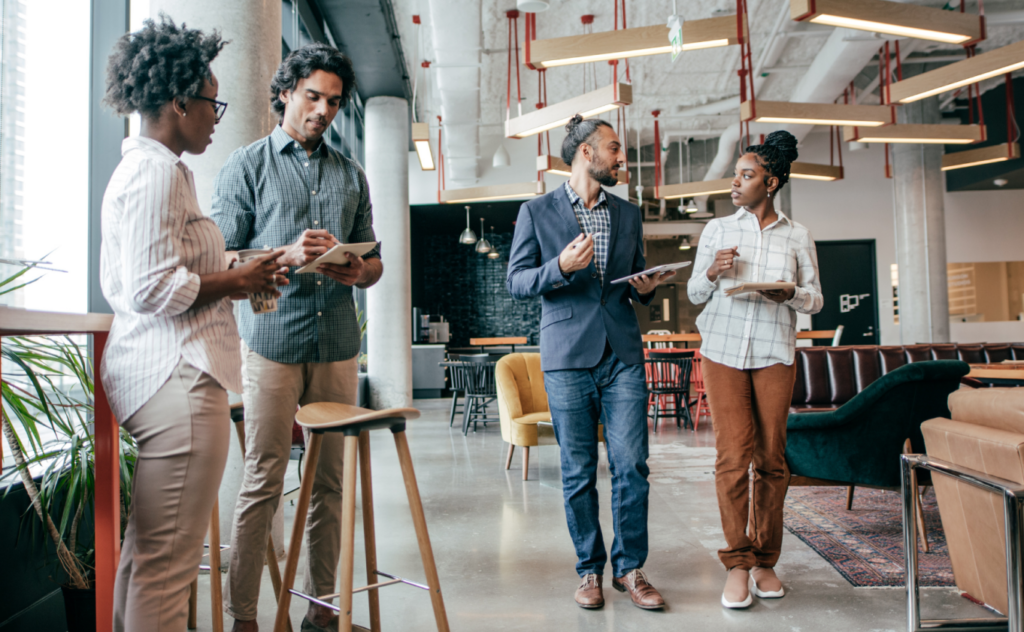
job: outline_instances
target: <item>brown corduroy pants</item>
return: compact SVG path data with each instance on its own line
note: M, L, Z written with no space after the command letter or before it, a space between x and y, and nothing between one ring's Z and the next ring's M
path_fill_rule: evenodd
M726 568L774 567L780 555L783 532L783 505L787 489L787 480L785 463L786 425L796 373L794 365L775 364L761 369L740 370L705 359L701 360L715 434L717 455L715 472L716 488L722 524L727 546L718 553ZM749 469L752 464L754 473L752 496Z

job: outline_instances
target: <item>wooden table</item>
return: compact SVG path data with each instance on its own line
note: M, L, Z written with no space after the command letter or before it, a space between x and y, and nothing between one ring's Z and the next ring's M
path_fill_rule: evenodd
M695 342L699 343L702 339L700 333L683 333L681 334L652 334L642 335L643 342L648 343L654 343L658 342L671 343L681 342L687 344L691 342ZM796 339L830 339L834 338L835 330L818 330L816 331L800 331L796 332Z
M470 346L476 346L481 348L482 353L485 347L494 346L511 346L512 352L515 353L515 345L524 345L528 344L528 337L493 337L489 338L470 338Z
M96 629L105 632L112 629L113 594L115 574L119 562L120 546L119 430L111 411L98 373L113 316L106 314L71 314L33 311L0 307L0 336L19 336L89 334L93 335L94 417L96 450L95 459L95 492L94 521L96 570Z
M1020 386L1024 385L1024 364L1008 363L996 363L992 364L970 364L971 369L967 377L974 378L986 383L998 386Z

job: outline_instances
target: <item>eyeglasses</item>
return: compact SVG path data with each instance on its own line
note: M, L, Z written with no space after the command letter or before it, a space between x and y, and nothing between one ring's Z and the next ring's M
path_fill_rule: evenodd
M227 103L201 96L195 96L191 98L207 101L213 104L215 112L215 124L220 122L224 115L228 106Z

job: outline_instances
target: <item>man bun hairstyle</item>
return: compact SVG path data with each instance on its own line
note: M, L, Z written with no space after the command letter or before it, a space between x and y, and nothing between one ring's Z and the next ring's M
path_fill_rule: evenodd
M575 114L569 121L565 127L567 134L561 145L561 158L567 165L571 165L580 144L586 143L592 145L591 139L600 126L613 128L608 122L598 118L586 119L580 114Z
M764 180L766 187L770 176L778 178L779 182L776 193L789 181L791 164L798 159L797 140L790 132L782 130L773 132L767 136L763 144L750 146L746 148L744 153L756 154L758 162L770 174L765 176Z
M280 92L294 90L299 81L308 77L317 69L337 75L343 83L340 107L345 106L357 84L352 62L348 57L332 46L319 42L304 46L291 52L283 61L274 75L270 89L272 107L279 117L283 117L286 105L280 98Z
M118 39L108 60L104 102L122 117L137 112L149 119L157 118L164 104L176 98L197 96L212 76L210 64L226 44L216 30L208 35L197 29L188 29L184 23L179 28L170 17L161 12L158 22L147 18L142 29L124 35Z

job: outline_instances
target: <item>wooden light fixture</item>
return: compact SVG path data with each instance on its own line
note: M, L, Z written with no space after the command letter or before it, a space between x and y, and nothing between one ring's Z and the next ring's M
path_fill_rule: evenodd
M790 0L791 18L797 21L808 21L813 23L947 43L964 45L984 39L981 19L977 15L944 10L907 3L900 3L883 0Z
M445 189L440 192L440 203L447 204L464 203L486 201L528 198L544 194L546 190L544 181L484 186L461 189Z
M663 185L659 187L660 199L669 199L690 198L700 196L720 194L731 192L733 178L724 178L720 179L707 181L699 181L679 184Z
M974 166L1006 161L1020 158L1020 148L1017 142L1003 143L996 145L952 153L943 154L941 170L947 171Z
M815 103L797 103L757 100L756 102L744 101L741 105L741 120L768 123L877 127L895 123L894 113L891 107L878 105L829 104Z
M525 63L530 67L536 69L661 54L671 53L672 47L669 42L669 28L663 25L658 25L542 40L530 41L526 47ZM738 43L737 20L735 15L683 22L683 51L734 45Z
M412 138L420 165L421 170L427 171L436 169L429 140L429 124L424 122L413 122L411 125Z
M842 180L844 177L844 171L842 166L836 166L821 164L802 162L793 162L791 165L790 177L794 179L803 179L821 181L829 181Z
M571 166L565 163L560 157L548 155L539 155L536 160L537 170L544 172L567 177L571 176ZM617 179L619 184L628 184L628 170L623 168L618 171Z
M985 127L980 125L911 124L899 124L879 128L865 129L858 127L844 127L844 141L856 141L864 143L884 143L897 144L901 143L942 144L971 144L985 140Z
M894 102L908 103L1014 71L1024 67L1024 40L975 56L892 84L891 89L891 97Z
M566 124L577 112L585 118L592 117L632 103L632 88L631 84L613 83L596 90L562 102L549 105L541 109L505 121L506 136L510 138L521 138L540 133Z

